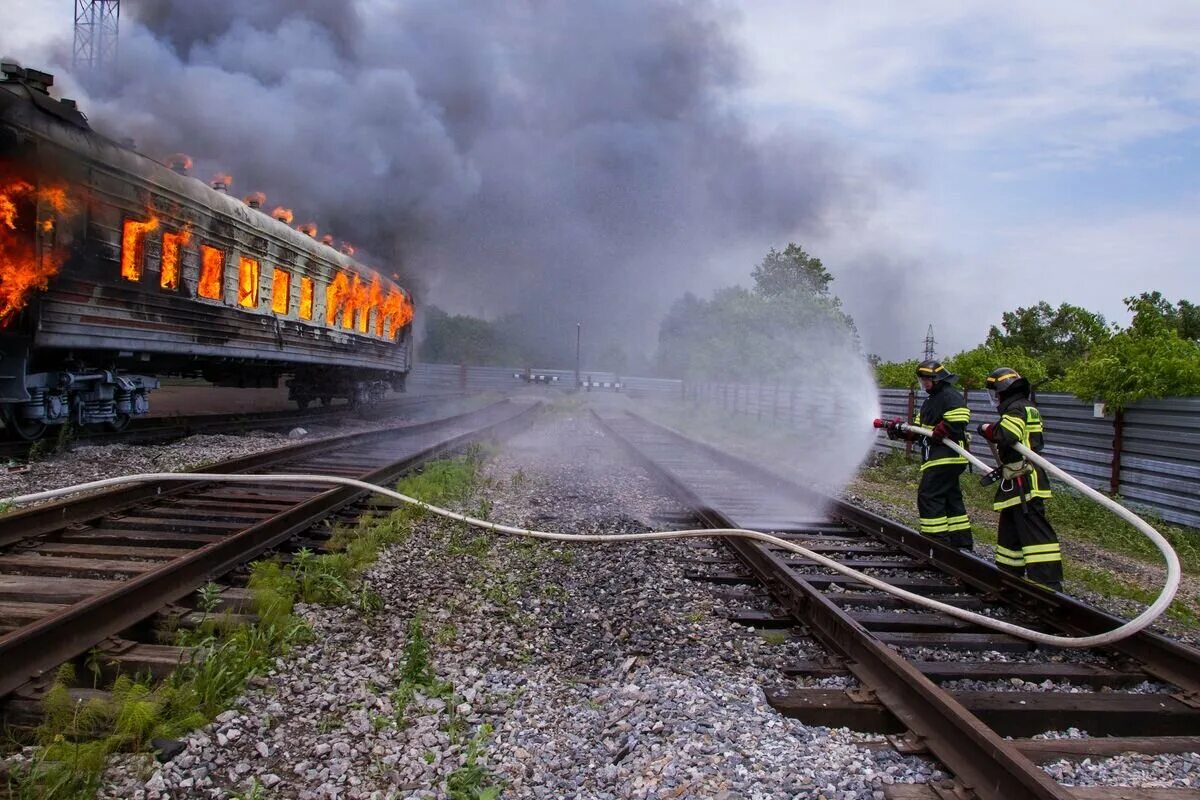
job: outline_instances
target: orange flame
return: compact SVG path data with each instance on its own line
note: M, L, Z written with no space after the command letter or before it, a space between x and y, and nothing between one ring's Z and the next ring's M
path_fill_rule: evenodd
M201 297L211 299L222 299L224 287L225 253L219 249L206 245L201 245L201 270L198 285L198 293Z
M280 206L275 208L271 213L272 217L284 223L289 224L294 220L294 215L291 209L285 208Z
M278 314L286 314L290 303L290 295L291 275L288 271L275 267L273 271L272 286L272 310Z
M297 226L297 230L312 238L316 238L318 229L315 223L308 223Z
M49 247L44 247L40 259L37 252L35 233L39 230L47 234L54 230L54 217L37 222L35 201L40 201L57 215L73 214L75 210L64 188L47 186L37 191L31 183L17 179L0 184L0 327L6 326L17 312L25 307L31 294L46 289L50 278L61 268L63 256ZM21 219L24 204L31 204L30 210L35 218L26 223Z
M305 320L312 320L314 311L314 282L312 278L302 275L300 285L300 293L299 316Z
M259 304L259 298L260 264L258 260L244 256L241 256L239 264L238 303L241 307L252 308L257 308Z
M326 289L326 302L325 306L326 324L330 326L335 326L339 315L343 312L343 308L350 296L351 290L350 276L346 273L340 272L335 275L333 280Z
M382 306L382 315L385 319L386 326L383 334L385 338L398 339L401 329L412 320L413 310L410 302L402 290L392 288L388 292Z
M126 218L123 225L120 274L124 278L131 281L140 281L143 265L144 244L146 234L158 228L158 218L152 214L150 218L144 222Z
M348 243L343 242L340 249L342 253L352 257L356 253L356 248L352 245Z
M218 173L213 176L211 180L213 184L219 183L223 184L227 187L231 186L233 182L233 176L229 174L224 174Z
M186 172L191 169L193 165L193 161L190 156L182 153L177 153L167 157L167 166L173 169L181 169Z
M248 205L256 204L260 207L266 204L266 194L262 192L252 192L244 198L244 202Z
M182 247L190 244L191 238L190 227L186 226L177 233L169 232L163 232L160 285L163 289L178 290L180 283L180 268Z
M322 243L328 246L333 246L334 238L331 234L327 234L321 237Z

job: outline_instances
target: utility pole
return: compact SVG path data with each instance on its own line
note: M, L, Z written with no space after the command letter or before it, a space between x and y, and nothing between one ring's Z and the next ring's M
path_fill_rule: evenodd
M580 370L581 363L580 359L581 347L581 322L577 322L576 362L575 371L575 383L577 391L581 387Z
M117 60L120 7L120 0L75 0L75 9L73 69L76 74L94 77L114 68Z

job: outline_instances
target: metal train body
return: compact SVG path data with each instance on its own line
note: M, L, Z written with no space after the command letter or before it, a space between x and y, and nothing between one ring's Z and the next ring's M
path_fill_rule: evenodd
M344 397L359 402L380 397L389 386L401 391L412 360L411 301L398 285L339 251L240 201L93 132L71 103L54 100L45 92L51 76L5 64L0 85L0 178L24 182L15 225L8 231L51 276L19 310L0 320L0 410L9 433L33 439L50 425L107 423L117 429L148 410L147 395L162 374L199 376L225 386L274 386L287 374L292 398L303 408L311 400ZM55 203L48 187L66 188L67 203Z

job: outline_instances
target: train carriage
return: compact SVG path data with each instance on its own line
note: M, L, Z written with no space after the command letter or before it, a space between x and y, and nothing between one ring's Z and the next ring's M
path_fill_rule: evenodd
M286 374L292 397L301 407L316 399L343 397L357 403L379 398L390 387L402 391L412 356L411 297L392 280L257 207L159 163L93 132L71 102L49 98L50 75L4 64L0 95L0 208L12 209L0 222L0 407L7 430L26 439L41 435L48 425L105 423L119 428L148 410L147 395L161 375L197 375L226 386L274 386Z

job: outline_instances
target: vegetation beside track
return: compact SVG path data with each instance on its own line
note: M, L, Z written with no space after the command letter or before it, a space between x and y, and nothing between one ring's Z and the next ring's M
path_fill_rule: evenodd
M197 591L196 608L203 614L200 624L189 630L166 631L181 646L193 648L193 659L162 682L143 676L118 675L106 695L83 701L74 699L70 690L80 684L75 666L62 666L43 703L43 721L33 733L34 748L7 762L7 793L14 800L83 800L94 797L100 787L109 758L116 753L149 753L157 749L155 741L178 739L210 722L244 692L251 679L268 671L277 657L312 637L309 628L295 612L297 602L350 606L367 615L381 607L380 599L361 578L385 546L401 543L427 511L404 505L385 516L365 515L356 525L334 529L323 553L298 550L288 562L272 559L251 563L249 584L256 621L247 625L234 623L228 614L218 613L220 588L212 584ZM476 488L483 451L475 446L461 457L433 462L399 482L396 490L437 505L466 501ZM438 687L429 662L428 646L419 620L413 620L398 692L430 694ZM499 796L489 790L488 775L476 761L489 732L483 729L468 744L467 763L447 777L455 798L486 798ZM104 669L102 653L95 651L84 662L97 688ZM12 737L8 749L16 751L22 742ZM263 797L256 786L249 796Z

